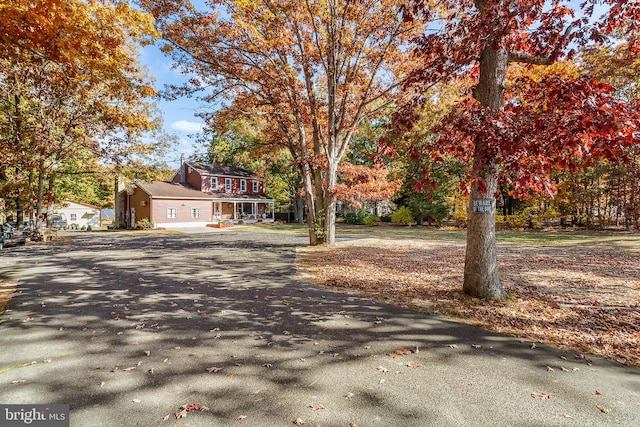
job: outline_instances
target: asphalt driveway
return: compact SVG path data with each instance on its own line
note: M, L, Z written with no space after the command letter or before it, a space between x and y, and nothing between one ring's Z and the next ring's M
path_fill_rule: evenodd
M10 308L0 317L0 404L71 404L70 426L353 426L640 426L640 370L586 355L591 363L568 352L494 334L487 331L323 289L306 282L294 269L295 247L306 244L305 236L234 231L144 237L114 233L75 233L66 244L32 245L1 252L0 275L20 280Z

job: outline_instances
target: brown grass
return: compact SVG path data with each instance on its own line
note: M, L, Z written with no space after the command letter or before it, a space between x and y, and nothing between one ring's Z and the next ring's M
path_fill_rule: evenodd
M3 314L10 302L13 294L17 286L17 281L0 280L0 317Z
M299 251L298 262L320 284L377 300L472 324L501 333L594 354L640 368L640 260L634 249L601 245L545 245L499 244L498 256L502 284L511 297L506 301L488 302L462 294L464 241L444 241L365 239L338 244L333 248L322 247L304 248Z

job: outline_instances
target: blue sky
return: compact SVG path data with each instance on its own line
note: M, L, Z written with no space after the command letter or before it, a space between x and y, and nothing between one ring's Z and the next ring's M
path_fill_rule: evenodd
M169 101L161 99L155 102L163 115L164 129L166 133L176 136L179 142L165 157L165 161L172 167L178 167L181 153L187 157L200 148L197 144L195 136L201 131L202 119L196 116L197 112L204 107L197 100L192 98L183 97ZM177 71L171 68L172 61L155 46L147 46L141 50L140 59L141 63L147 66L148 72L155 80L155 87L161 92L167 84L179 84L187 79Z
M172 101L158 100L156 103L162 113L164 122L164 129L169 134L175 135L179 142L164 159L172 167L178 167L181 154L187 157L197 151L201 151L202 147L196 142L196 135L200 132L203 120L195 115L206 108L197 99L184 97ZM158 90L163 90L166 84L179 84L187 79L177 71L171 68L172 61L159 50L157 46L147 46L141 50L140 61L147 66L149 74L155 79L155 85ZM594 16L599 16L606 8L599 5ZM196 6L203 7L203 0L195 0ZM573 0L569 2L578 11L577 1Z

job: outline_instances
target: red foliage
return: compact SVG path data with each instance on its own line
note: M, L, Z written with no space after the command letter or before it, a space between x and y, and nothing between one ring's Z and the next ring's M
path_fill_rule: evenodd
M547 176L553 167L573 169L577 160L586 161L596 158L619 158L624 147L640 142L638 102L633 105L626 104L614 97L610 86L584 78L569 78L555 75L536 82L521 78L511 91L506 91L504 109L491 110L470 99L457 106L444 120L438 130L443 136L430 148L434 151L456 157L469 163L478 156L476 149L480 146L482 158L495 160L503 167L501 181L512 189L513 196L526 197L531 191L552 194L554 189ZM508 53L508 61L542 65L573 56L577 48L603 41L615 32L617 37L631 35L640 19L640 2L627 0L585 0L577 6L571 1L519 0L490 1L486 0L441 0L434 9L431 2L417 1L407 12L412 16L441 17L445 23L440 31L430 32L416 39L417 54L424 58L424 67L413 75L412 84L425 86L463 76L476 79L481 52L487 47L497 48L502 45ZM400 132L408 130L418 121L420 108L425 99L417 99L395 115L394 122ZM607 12L598 20L594 20L596 3L604 3Z
M358 207L362 206L363 202L367 200L374 201L389 200L401 185L401 181L392 181L388 179L390 170L383 166L378 165L371 168L363 166L344 162L339 167L339 174L342 181L334 187L338 198L348 201L351 206Z
M596 158L619 159L623 157L625 147L640 143L640 116L638 109L612 96L612 86L582 78L567 78L560 76L551 76L536 82L523 77L516 81L517 91L511 91L512 98L506 103L504 111L491 110L470 99L456 107L436 130L442 135L436 145L439 150L469 161L473 158L476 139L483 140L489 155L498 159L503 166L502 181L510 186L512 195L525 198L531 191L552 194L554 187L549 181L549 172L554 168L574 169L579 163L588 162Z

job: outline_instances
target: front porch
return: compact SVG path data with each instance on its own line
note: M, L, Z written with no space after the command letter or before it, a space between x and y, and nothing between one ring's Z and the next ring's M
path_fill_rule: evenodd
M271 222L275 222L275 216L274 201L270 199L266 200L253 200L251 201L237 200L213 201L213 221L218 221L236 223L246 223Z

